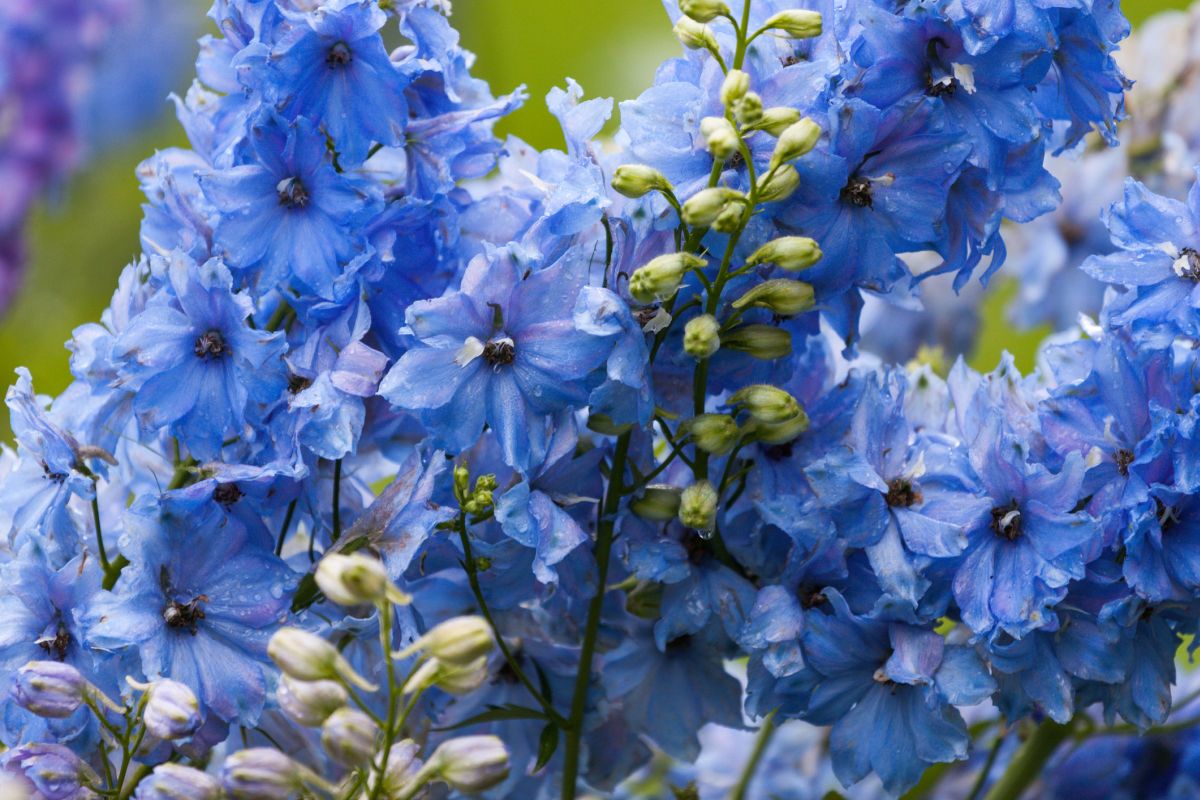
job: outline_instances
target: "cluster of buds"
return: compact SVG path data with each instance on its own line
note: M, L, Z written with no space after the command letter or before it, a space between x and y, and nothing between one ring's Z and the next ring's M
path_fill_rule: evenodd
M744 431L756 440L768 444L782 444L794 440L808 428L808 416L798 401L783 389L765 384L754 384L735 392L729 399L730 407L736 411L743 411L750 417Z
M465 694L479 687L488 677L487 660L495 645L490 625L483 618L476 616L460 616L445 621L436 626L405 648L393 655L399 659L417 657L418 665L405 685L404 692L409 693L435 687L451 694Z
M458 465L454 471L454 488L455 496L460 506L467 515L475 517L487 514L492 508L494 504L493 492L499 487L495 475L491 474L482 475L476 478L473 489L471 487L469 470L463 465Z

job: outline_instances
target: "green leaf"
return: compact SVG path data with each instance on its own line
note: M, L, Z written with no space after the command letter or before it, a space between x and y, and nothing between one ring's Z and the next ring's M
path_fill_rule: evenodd
M557 749L559 741L559 729L554 723L548 723L543 729L540 736L537 762L535 766L534 772L540 771L550 761Z
M547 720L546 715L540 710L512 704L506 704L502 706L489 706L488 710L453 725L432 729L436 731L450 731L477 724L497 721L526 719Z
M553 701L551 686L543 670L537 661L530 659L536 671L538 678L540 691L544 699L549 703Z
M310 572L305 575L299 582L291 606L291 612L297 613L306 609L323 599L323 594L318 587L315 578L315 574Z

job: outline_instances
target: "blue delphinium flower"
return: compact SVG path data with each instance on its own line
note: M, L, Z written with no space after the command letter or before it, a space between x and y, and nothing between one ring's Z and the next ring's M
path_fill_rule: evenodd
M165 267L172 292L161 294L131 321L116 343L122 382L137 390L134 407L144 428L155 430L167 426L200 458L216 457L225 438L240 435L250 401L267 399L282 386L281 335L251 328L248 321L253 309L249 296L232 291L232 277L227 267L217 258L199 265L181 253L175 253Z
M452 452L464 450L476 440L486 424L496 432L506 463L524 471L545 459L548 443L546 417L565 408L581 407L587 403L587 377L606 360L612 347L612 337L591 335L575 327L571 306L564 308L554 298L578 296L583 276L569 260L522 276L519 251L505 249L474 260L464 276L461 291L411 305L406 320L420 344L403 355L383 379L379 393L395 407L415 411L443 445Z
M131 561L113 592L95 597L83 620L88 646L107 653L136 649L144 674L151 679L166 675L191 687L205 706L223 720L253 724L260 715L267 696L266 643L271 634L287 616L296 574L269 549L269 543L255 540L235 517L225 515L213 501L207 507L176 509L148 497L140 499L125 515L126 536L122 546Z

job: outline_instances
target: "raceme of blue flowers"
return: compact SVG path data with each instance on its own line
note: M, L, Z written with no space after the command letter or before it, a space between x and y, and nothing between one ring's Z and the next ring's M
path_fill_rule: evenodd
M615 141L598 138L615 107L572 82L545 98L563 128L564 149L540 152L492 127L527 99L522 89L498 98L478 79L439 0L216 0L190 91L173 101L192 147L160 151L142 163L142 255L125 269L101 321L79 327L68 344L73 382L57 399L40 398L27 371L6 394L17 447L0 455L0 646L4 791L35 798L512 797L821 797L829 788L858 797L933 796L951 761L970 771L961 797L1019 798L1060 744L1108 729L1123 735L1073 751L1058 779L1138 757L1130 734L1159 728L1171 713L1176 651L1200 614L1200 191L1170 199L1133 180L1103 219L1112 238L1081 269L1109 287L1099 317L1051 341L1026 377L1007 358L990 374L923 361L889 367L859 350L866 303L919 309L925 280L946 273L960 289L1003 268L1002 221L1029 223L1060 204L1051 156L1115 143L1128 85L1113 56L1129 28L1114 0L743 0L680 0L666 5L683 48L640 97L621 103ZM744 774L714 788L695 778L715 747L756 727ZM1195 772L1185 757L1158 775L1164 786Z

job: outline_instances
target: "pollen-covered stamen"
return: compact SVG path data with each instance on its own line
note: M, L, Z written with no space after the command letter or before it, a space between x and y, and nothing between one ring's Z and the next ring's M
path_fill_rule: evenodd
M213 500L222 505L227 507L235 504L244 496L244 492L240 489L236 483L228 482L230 483L221 483L213 490Z
M511 338L504 337L488 341L484 346L482 356L487 363L495 367L510 365L515 361L515 344Z
M934 78L932 72L927 76L926 83L927 83L926 94L931 97L943 97L953 95L958 87L958 82L953 75L944 75L938 78Z
M349 47L345 42L339 41L332 46L327 53L326 58L326 63L331 67L343 67L349 64L353 58L352 53Z
M1173 268L1175 272L1180 278L1193 282L1200 282L1200 252L1192 248L1183 248L1173 264Z
M194 352L196 356L204 360L217 359L229 354L230 348L220 331L210 330L197 337L194 344Z
M892 507L910 507L922 501L922 494L908 478L896 478L889 482L885 498L888 505Z
M873 188L871 179L860 176L853 176L847 183L840 192L840 197L844 202L848 202L860 207L873 207Z
M193 636L197 633L199 621L205 619L205 613L200 606L201 602L207 602L208 598L202 594L185 603L173 600L163 609L162 616L168 627L175 629L187 629Z
M279 204L287 208L297 209L306 207L310 200L310 196L307 189L298 177L288 177L279 181L276 187Z
M1020 511L1014 501L1007 506L993 508L991 512L992 521L991 526L994 532L999 536L1011 542L1019 538L1022 532Z
M60 662L65 661L71 642L71 637L64 625L60 621L53 636L44 636L35 641L37 645L56 660Z
M1129 467L1135 458L1134 453L1127 449L1120 449L1114 454L1114 458L1119 474L1123 476L1127 476Z

